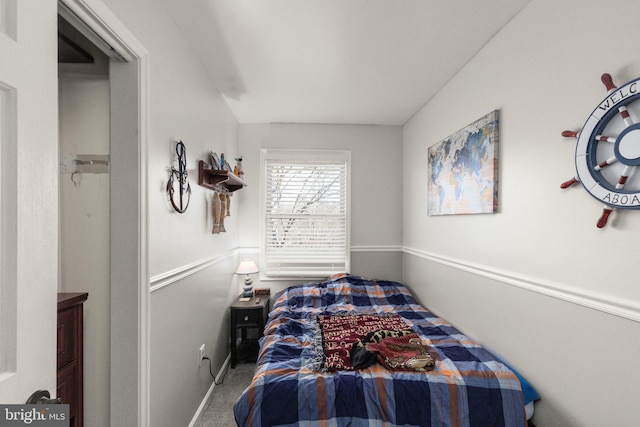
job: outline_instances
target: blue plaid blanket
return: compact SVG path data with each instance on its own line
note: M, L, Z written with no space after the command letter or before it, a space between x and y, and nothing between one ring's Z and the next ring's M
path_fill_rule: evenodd
M234 405L234 413L238 426L266 427L271 426L421 426L443 426L514 427L526 425L523 399L520 384L515 374L489 352L417 303L406 287L396 282L370 280L350 275L336 275L325 281L287 288L276 295L273 309L260 342L260 351L253 380ZM378 363L364 370L319 372L317 346L323 335L314 326L313 318L321 314L399 314L430 349L436 364L435 369L427 372L389 371Z

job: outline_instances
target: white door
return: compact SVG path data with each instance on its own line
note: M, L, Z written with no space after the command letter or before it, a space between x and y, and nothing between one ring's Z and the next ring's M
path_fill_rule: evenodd
M58 143L57 116L57 2L53 0L0 0L0 302L0 403L24 403L34 390L45 389L55 396L56 374L56 311L58 271Z

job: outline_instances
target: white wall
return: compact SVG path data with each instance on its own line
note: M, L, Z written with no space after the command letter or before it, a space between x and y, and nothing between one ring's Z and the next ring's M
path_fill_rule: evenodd
M603 206L579 187L561 190L558 185L573 176L575 140L561 137L564 129L578 130L606 93L599 76L608 71L619 85L640 75L640 59L631 46L640 36L639 26L621 24L640 10L640 4L631 0L601 2L533 0L404 126L404 218L403 243L408 253L404 256L404 279L428 308L502 355L526 376L542 395L534 417L539 426L575 426L632 425L638 421L635 406L640 399L638 357L640 325L640 293L634 272L640 247L636 232L640 227L640 213L634 211L614 212L606 229L595 228ZM427 217L427 148L496 108L500 110L499 213L490 215Z
M243 191L239 206L239 214L241 223L240 244L244 251L254 257L258 257L260 242L260 190L262 183L260 175L260 148L338 149L351 150L351 273L369 277L396 279L401 275L402 201L401 181L402 143L402 127L392 126L310 124L240 124L240 151L243 156L243 168L246 172L245 179L248 185ZM270 281L258 285L272 288L272 293L294 282Z
M148 153L148 265L151 285L150 378L150 424L155 427L188 425L212 383L207 364L199 366L198 351L201 344L206 344L206 355L211 358L214 374L219 371L229 353L228 339L228 307L234 296L233 287L239 224L236 215L226 220L227 234L210 235L211 221L207 199L212 193L197 184L197 160L207 158L209 150L223 152L229 157L237 156L237 140L238 124L197 58L161 2L150 0L103 0L106 5L149 52L150 66L150 127ZM174 142L179 139L185 143L189 176L192 192L190 204L184 215L173 212L165 191L169 168L176 165Z

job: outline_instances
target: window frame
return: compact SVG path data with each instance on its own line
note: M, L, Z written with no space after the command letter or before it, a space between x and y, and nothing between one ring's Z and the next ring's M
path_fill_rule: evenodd
M345 192L344 196L345 202L345 250L344 269L330 273L349 272L351 261L350 257L351 245L351 150L326 150L304 149L282 149L262 148L260 155L261 174L260 199L260 280L264 281L287 280L300 280L323 279L330 275L310 274L273 274L267 270L266 248L267 242L266 232L267 182L267 161L278 160L284 163L289 162L307 162L312 163L316 161L320 163L324 162L345 163Z

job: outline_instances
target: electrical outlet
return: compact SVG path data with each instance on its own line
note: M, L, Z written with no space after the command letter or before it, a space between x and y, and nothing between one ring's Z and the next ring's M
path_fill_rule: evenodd
M205 344L202 344L199 349L199 364L201 365L205 356Z

